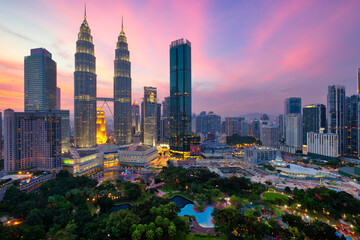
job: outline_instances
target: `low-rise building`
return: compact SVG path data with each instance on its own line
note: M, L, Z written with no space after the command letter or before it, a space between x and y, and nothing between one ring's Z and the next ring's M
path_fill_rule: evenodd
M80 155L79 156L75 158L63 158L63 169L65 169L75 176L90 176L94 175L98 173L103 169L104 163L104 153L100 152L98 152L86 154L83 152L78 154Z
M157 148L153 146L143 145L132 145L134 146L120 148L118 149L119 161L119 165L124 166L122 167L137 168L147 168L148 164L152 161L156 160L159 156Z
M215 141L206 141L201 144L201 156L202 156L206 159L225 159L227 154L227 158L231 158L232 157L231 152L231 147L228 145L224 143L220 143Z
M278 154L280 154L279 150L275 148L271 147L267 147L261 146L259 147L254 147L245 149L244 156L245 160L249 162L248 163L255 165L269 163L269 161L274 160Z

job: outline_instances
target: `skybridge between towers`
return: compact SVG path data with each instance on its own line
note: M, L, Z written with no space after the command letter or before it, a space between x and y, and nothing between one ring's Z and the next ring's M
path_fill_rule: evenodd
M108 104L108 102L114 102L114 98L98 97L96 98L96 102L103 102L103 103L101 107L102 110L104 108L102 107L106 104L112 116L114 117L114 116L113 112Z

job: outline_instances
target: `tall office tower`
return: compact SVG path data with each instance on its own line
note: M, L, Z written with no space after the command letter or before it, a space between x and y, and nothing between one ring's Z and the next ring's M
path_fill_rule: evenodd
M68 152L70 149L70 111L68 110L55 110L51 112L53 112L57 114L60 114L61 118L61 152L64 153Z
M24 62L24 87L25 95L24 100L25 112L34 111L41 111L56 110L56 86L57 82L56 75L56 62L52 60L52 56L50 52L43 48L38 48L36 49L31 49L31 55L25 57Z
M200 134L204 137L206 137L208 133L213 133L213 134L217 133L221 133L221 117L218 115L214 114L214 112L210 111L207 115L205 111L203 111L197 116L196 117L196 134Z
M97 113L96 111L97 116L96 127L96 143L99 144L103 144L107 142L106 125L106 120L104 111L100 108L97 108Z
M192 113L191 118L191 132L194 133L196 132L196 114L194 113Z
M333 85L328 87L327 104L327 112L328 130L327 128L328 133L333 133L338 135L339 145L339 154L341 155L346 153L346 135L345 128L346 124L345 117L346 110L345 109L346 104L345 101L345 86L341 85Z
M274 126L264 125L263 128L263 136L262 145L264 146L275 147L279 147L279 128Z
M357 84L357 93L360 94L360 68L358 68L357 71L357 81L358 79Z
M279 129L279 137L281 140L284 136L284 116L283 114L279 114L281 115L277 116L276 121L276 125Z
M301 148L303 144L302 125L302 116L299 114L287 114L285 118L286 131L285 133L286 141L286 145L291 147L300 148Z
M3 141L2 132L2 113L0 110L0 159L2 159L3 148L3 144L2 139Z
M296 97L293 97L285 99L284 113L285 115L290 114L300 114L301 116L301 98Z
M307 133L310 132L320 133L320 130L325 131L326 125L326 109L325 105L321 104L314 104L310 105L306 105L303 109L303 145L307 145Z
M247 121L243 120L241 122L241 136L249 136L249 123Z
M359 129L360 131L359 124L359 112L360 96L358 95L354 95L350 97L346 97L346 133L347 145L346 150L347 150L346 154L351 156L358 157L360 156L359 153Z
M56 87L56 110L61 110L61 89L58 87Z
M74 83L74 102L75 124L75 146L81 148L95 146L96 142L96 76L96 68L93 39L91 35L91 31L86 19L86 10L84 19L81 25L76 44L75 62Z
M133 129L132 134L136 134L140 133L140 107L137 101L133 101L135 102L132 105L132 127Z
M200 142L200 137L196 136L191 133L191 120L192 116L191 95L192 90L191 87L191 45L190 41L183 39L178 39L180 40L173 41L170 46L170 151L185 155L185 152L190 152L190 145L198 145Z
M157 113L156 115L157 109L157 89L153 87L144 87L144 97L141 110L142 111L141 115L142 123L142 140L143 144L151 146L155 146L156 144L157 132L156 126L157 127L156 123Z
M38 112L15 112L11 109L6 109L4 112L4 164L5 171L10 172L21 170L31 167L36 167L41 170L50 171L57 171L61 169L61 116L58 111Z
M114 135L116 143L122 145L131 144L131 128L132 124L131 107L131 68L130 57L127 40L122 24L121 32L118 38L117 46L115 51L114 70Z
M258 119L254 119L251 124L252 136L256 138L260 139L260 121Z
M157 103L156 116L156 129L157 133L156 138L156 142L160 142L161 136L161 103Z
M263 114L260 118L260 141L263 141L263 126L265 126L269 125L269 120L270 120L267 114Z
M170 115L170 97L165 97L165 98L162 104L163 104L163 138L168 140L170 136L169 133Z

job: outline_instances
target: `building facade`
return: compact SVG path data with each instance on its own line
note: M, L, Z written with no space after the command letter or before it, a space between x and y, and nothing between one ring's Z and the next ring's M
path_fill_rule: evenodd
M163 125L162 130L163 128L162 138L165 140L169 140L170 134L170 128L169 130L170 124L170 97L165 97L165 98L162 104L163 106L162 110L163 120Z
M280 141L279 134L279 128L274 126L265 125L262 130L263 132L262 146L275 147L279 147L279 139Z
M74 81L74 123L75 147L82 148L95 146L96 142L96 87L97 83L96 78L96 60L94 52L94 46L90 28L87 22L85 13L83 22L81 25L76 44Z
M293 97L285 99L284 109L284 113L285 115L290 114L300 114L301 116L301 98L296 97Z
M131 143L132 111L131 102L131 71L130 54L128 48L127 38L123 29L123 25L118 39L117 46L115 51L114 70L114 136L116 144L124 145Z
M155 146L157 142L157 89L153 87L144 87L144 97L141 110L142 112L141 116L142 122L142 141L144 145L153 146Z
M4 114L4 168L6 172L12 172L21 170L32 167L36 167L41 170L48 171L58 171L61 167L61 121L62 117L60 113L56 111L42 112L15 112L11 109L5 109Z
M266 147L262 146L263 147L258 147L246 148L244 152L244 157L247 162L253 165L265 164L271 162L269 161L274 160L279 153L279 150L275 148L270 147Z
M306 105L303 109L303 144L307 146L307 134L308 132L312 132L319 133L321 129L322 130L325 131L326 125L326 110L325 105L321 104L313 104L309 105Z
M192 91L191 86L191 45L190 41L183 39L173 41L170 45L170 129L170 151L182 154L190 151L190 146L194 144L199 144L200 140L198 136L191 134L191 127L192 111L191 100L191 95Z
M302 126L302 116L299 114L287 114L285 118L286 133L285 135L286 141L286 145L297 148L302 148L303 143Z
M137 101L134 101L133 105L132 106L132 134L136 134L140 133L141 129L140 128L140 107Z
M346 154L346 144L347 142L346 137L346 133L345 129L346 123L345 116L346 112L345 107L346 107L345 96L345 86L339 85L333 85L328 87L327 103L327 107L328 133L338 134L339 148L339 154Z
M359 151L359 129L360 131L359 122L359 112L360 96L358 95L354 95L350 97L346 97L346 132L347 138L346 155L358 158L360 156Z
M211 110L208 114L204 111L197 116L196 117L196 134L200 134L205 137L208 133L212 133L216 134L217 133L221 133L221 117L213 112Z
M338 148L339 143L338 139L338 135L330 133L320 133L311 132L307 133L307 143L308 141L307 149L308 155L312 157L324 159L338 159L339 155Z
M52 58L52 54L43 48L38 48L36 49L31 49L31 55L25 57L24 62L24 100L25 112L34 111L42 111L55 110L57 104L56 91L57 93L56 62Z

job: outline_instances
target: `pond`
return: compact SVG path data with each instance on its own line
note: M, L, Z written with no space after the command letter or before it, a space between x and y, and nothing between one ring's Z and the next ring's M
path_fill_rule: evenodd
M194 204L189 200L183 197L179 196L175 196L172 198L168 200L171 202L175 202L178 207L180 208L180 212L177 214L180 216L184 216L186 215L191 216L195 216L196 219L200 226L209 228L213 228L215 226L212 222L212 218L211 214L213 211L213 207L207 207L204 211L200 213L193 210Z
M117 212L117 211L125 209L131 207L131 204L120 204L118 205L117 205L111 208L110 212Z

